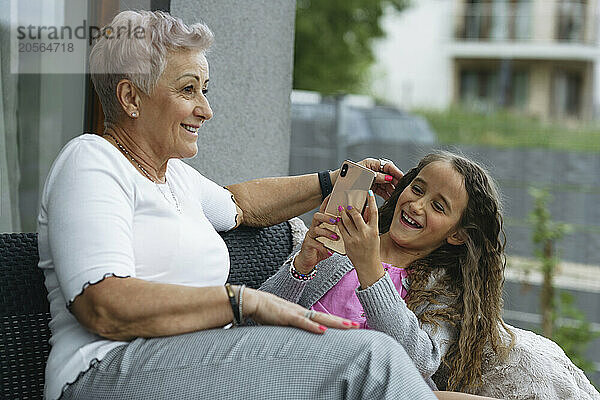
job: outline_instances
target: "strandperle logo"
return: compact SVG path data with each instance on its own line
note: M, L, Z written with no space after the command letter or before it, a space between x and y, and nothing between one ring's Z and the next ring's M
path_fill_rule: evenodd
M86 74L89 68L87 63L90 50L97 40L123 40L127 41L148 40L150 33L134 21L130 21L122 26L107 26L92 17L93 13L89 8L91 2L76 0L10 0L10 72L20 74ZM120 73L129 73L125 69Z
M16 36L18 40L38 41L46 43L50 42L54 40L65 41L76 39L87 39L89 46L95 40L101 37L108 39L130 38L141 39L145 39L145 32L142 26L133 26L129 20L128 26L122 26L115 29L111 26L107 26L102 28L92 25L88 25L87 21L83 20L81 25L75 27L69 26L37 26L33 25L23 26L16 26L17 35Z

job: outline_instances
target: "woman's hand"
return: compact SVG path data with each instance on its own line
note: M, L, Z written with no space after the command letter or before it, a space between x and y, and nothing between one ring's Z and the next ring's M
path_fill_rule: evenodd
M326 237L332 240L339 240L338 234L324 227L320 227L321 223L327 223L332 225L336 224L337 220L328 215L324 214L330 196L327 196L321 205L319 211L314 214L311 225L305 236L301 249L294 261L294 268L299 272L303 274L308 274L318 263L332 255L332 252L325 247L322 243L315 239L320 236Z
M353 208L345 210L341 213L341 221L337 224L344 243L347 255L355 268L362 288L370 286L382 277L385 273L380 258L380 243L378 227L378 211L373 192L369 190L368 201L368 206L365 211L365 219L357 210Z
M383 167L383 173L380 169L381 165L380 159L370 158L366 158L357 163L377 173L372 189L376 194L386 200L390 197L399 181L402 177L403 173L392 161L388 161ZM339 168L331 173L332 182L335 183L335 181L339 175Z
M288 301L269 293L247 288L244 293L244 304L248 304L248 312L243 313L250 317L256 322L265 325L291 326L315 333L324 333L328 327L340 329L349 329L358 328L358 323L343 318L314 311L311 319L306 316L308 310L297 304Z

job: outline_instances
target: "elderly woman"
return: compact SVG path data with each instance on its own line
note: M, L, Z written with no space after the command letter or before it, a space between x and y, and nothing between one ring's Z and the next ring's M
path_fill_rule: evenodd
M38 223L40 267L44 270L51 308L52 349L47 363L45 397L51 399L240 398L435 398L400 345L380 332L358 332L348 320L307 310L268 293L225 285L229 268L228 249L217 233L241 225L264 226L278 223L319 205L322 195L317 175L262 179L221 188L179 159L196 155L199 128L213 116L207 98L209 71L205 54L213 35L202 23L189 26L165 13L127 11L117 15L110 25L117 32L130 24L144 29L144 38L119 37L99 38L90 55L90 73L106 114L104 135L83 134L65 145L52 167L43 192ZM230 323L238 325L248 316L262 326L221 329ZM380 194L390 191L383 174L379 172ZM402 174L391 164L387 164L384 171L397 177ZM363 164L379 170L379 162L368 158Z

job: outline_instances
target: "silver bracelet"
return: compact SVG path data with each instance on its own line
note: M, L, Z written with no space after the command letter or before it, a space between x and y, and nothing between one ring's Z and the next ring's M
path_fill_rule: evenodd
M240 324L243 324L244 320L243 311L243 307L242 303L243 299L243 293L246 286L247 285L241 285L238 296L239 302L238 300L238 305L240 320Z

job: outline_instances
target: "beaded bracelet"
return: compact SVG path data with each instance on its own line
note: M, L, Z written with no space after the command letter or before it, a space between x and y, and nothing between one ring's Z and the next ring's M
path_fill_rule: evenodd
M308 274L303 274L297 271L295 267L294 268L294 263L296 255L292 260L290 264L290 268L289 270L292 277L297 280L302 282L312 280L315 276L317 272L317 267L315 266L312 271Z

